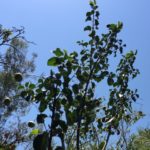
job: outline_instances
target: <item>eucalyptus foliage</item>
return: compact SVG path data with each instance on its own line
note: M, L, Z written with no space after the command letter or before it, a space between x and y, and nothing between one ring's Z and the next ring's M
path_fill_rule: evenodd
M127 149L134 150L149 150L150 146L150 129L148 128L144 128L146 129L142 129L138 130L138 133L137 134L133 134L130 138L130 140L129 140Z
M71 146L78 150L82 148L89 149L85 146L88 141L94 149L105 150L111 136L120 134L119 125L121 120L129 121L131 119L130 114L132 114L132 103L136 101L139 97L137 89L133 90L129 87L129 82L139 74L139 70L134 67L137 51L129 51L124 54L124 49L126 46L121 39L118 38L118 33L122 30L123 24L121 21L116 24L107 24L108 33L99 35L99 17L100 15L96 1L90 1L91 11L86 13L86 21L88 25L83 30L88 33L89 41L80 41L76 42L81 46L81 52L76 51L69 53L65 50L61 50L60 48L56 48L53 52L54 56L49 59L47 63L50 68L50 73L48 77L39 78L38 82L35 84L29 82L22 86L21 97L28 101L31 101L38 104L39 115L37 113L37 124L48 124L47 129L41 133L36 135L33 142L33 146L35 150L42 149L42 150L46 149L50 150L54 149L53 144L53 140L57 137L61 140L61 145L56 145L60 143L60 142L56 142L55 150L66 149L71 149ZM99 91L99 87L104 80L109 89L109 94L106 98L95 95L96 91ZM118 64L112 68L113 60L117 60Z
M25 113L27 109L27 106L29 106L29 103L25 101L22 98L18 97L18 85L21 83L17 81L21 81L22 77L26 79L28 74L32 73L35 69L35 65L34 61L36 57L36 54L33 54L33 56L30 60L27 58L27 54L28 42L24 37L24 28L16 29L18 28L6 29L0 25L0 149L15 149L15 146L19 143L23 141L24 137L27 132L28 128L23 124L21 123L19 117L20 119L21 115ZM21 78L17 78L20 76Z

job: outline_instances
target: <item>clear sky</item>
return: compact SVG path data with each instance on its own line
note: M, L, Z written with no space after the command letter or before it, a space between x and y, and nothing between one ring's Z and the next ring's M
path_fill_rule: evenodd
M79 47L76 45L76 41L81 40L86 38L86 35L83 31L85 14L88 9L89 11L88 0L0 0L0 24L7 28L24 26L26 33L25 35L28 40L36 43L38 45L30 45L29 50L38 54L37 62L36 60L37 68L35 74L39 75L42 73L47 73L50 68L46 67L47 59L52 56L51 51L58 47L70 51L74 50L79 51ZM145 112L148 115L135 126L146 126L150 125L150 102L149 98L150 90L150 15L150 0L97 0L100 7L101 16L100 21L100 32L105 32L106 30L105 26L109 23L116 23L121 20L124 24L124 28L121 33L120 36L127 45L127 50L138 49L138 55L136 65L140 70L141 74L133 83L133 86L139 90L141 98L140 99L135 106L139 108Z

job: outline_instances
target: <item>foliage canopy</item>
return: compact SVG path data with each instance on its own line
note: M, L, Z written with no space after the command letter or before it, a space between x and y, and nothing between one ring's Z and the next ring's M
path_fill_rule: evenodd
M0 27L0 47L1 51L0 56L0 148L2 147L6 149L10 149L14 147L16 143L18 143L22 142L22 139L27 131L27 128L25 128L25 124L20 123L20 119L21 115L25 113L27 109L26 109L29 104L23 99L18 96L19 94L18 86L23 78L26 79L28 74L32 73L35 69L35 66L34 61L36 57L36 54L33 54L31 60L28 59L26 54L27 54L28 41L23 37L24 32L24 28L18 29L14 28L10 29L6 29L1 26ZM10 121L12 117L13 119L17 114L17 118L15 124L14 124L13 120L9 125L9 121Z
M108 33L99 36L99 14L98 7L95 0L90 2L91 11L86 13L86 21L88 25L83 30L88 33L89 41L78 41L77 43L81 46L81 50L78 54L76 51L69 53L65 50L61 50L60 48L56 48L53 52L54 56L48 60L47 65L51 67L56 67L55 72L52 68L48 77L44 78L45 77L40 78L36 84L29 82L19 87L21 91L20 96L29 102L37 103L38 105L39 114L37 114L37 124L48 124L42 133L32 131L36 135L33 142L33 146L35 150L43 149L41 150L47 149L51 150L54 149L53 145L53 141L57 136L59 139L61 144L56 146L54 150L67 149L71 149L71 145L78 150L82 148L89 149L85 146L88 142L97 149L105 150L109 141L111 136L120 134L119 127L121 120L123 120L127 122L131 120L130 114L132 114L132 102L135 102L139 97L137 89L133 90L129 87L129 82L139 74L139 70L134 67L137 51L130 51L124 54L124 49L126 46L121 39L118 38L118 34L121 30L123 26L122 22L118 22L117 24L107 24ZM106 81L109 89L109 95L105 98L95 94L102 82L102 81ZM115 68L111 69L112 61L116 58L120 59Z

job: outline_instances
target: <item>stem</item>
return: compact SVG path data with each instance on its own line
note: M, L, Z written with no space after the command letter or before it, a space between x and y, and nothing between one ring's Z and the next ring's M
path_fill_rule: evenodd
M126 150L127 148L127 144L128 146L126 136L127 131L125 131L124 127L123 120L121 120L121 124L122 132L122 137L125 144Z
M86 96L89 84L90 84L90 81L93 74L94 70L100 59L100 57L98 57L96 61L93 66L92 68L91 66L89 77L87 81L87 83L84 91L85 91L83 98L83 102L77 109L77 115L78 119L77 126L77 150L80 150L79 143L80 145L79 141L80 143L80 130L81 126L82 114L82 108L84 107L84 103ZM106 143L104 148L106 147L109 139L110 133L109 133L107 138ZM106 149L102 149L104 150Z
M80 142L79 144L80 140L80 130L81 126L82 114L82 108L84 107L84 103L87 93L88 87L90 83L91 78L93 74L93 72L95 68L96 65L95 65L94 63L93 68L90 63L91 68L90 66L90 70L89 79L88 77L87 83L85 87L83 99L83 103L78 107L77 112L78 119L77 126L77 150L80 150L80 146L79 148ZM99 57L96 62L96 64L98 63L99 59ZM91 63L91 61L89 62Z
M95 36L90 40L93 40L93 43L91 44L90 57L89 71L90 71L88 79L86 83L86 85L84 91L84 95L82 101L83 101L77 109L77 119L78 117L77 124L77 150L81 149L80 148L80 130L81 126L82 114L82 108L84 107L85 103L84 103L86 98L87 92L90 82L91 79L95 68L100 58L98 58L94 64L93 66L93 53L94 55L93 49L95 42L94 44ZM95 31L95 14L93 14L92 21L92 32ZM95 5L96 3L96 1L94 0ZM97 44L95 47L97 48Z
M65 146L64 137L61 138L62 149L65 150Z
M51 147L52 142L53 132L54 125L55 111L56 99L57 101L56 96L55 94L53 102L52 115L51 124L50 129L51 127L50 131L50 135L48 145L48 150L52 150L52 145Z
M67 147L69 147L72 139L75 132L75 129L72 133L70 138L67 143Z
M81 121L80 117L78 117L77 130L77 150L80 150L80 131Z
M48 150L52 150L51 143L52 143L53 131L53 127L54 123L52 122L54 122L55 110L53 106L52 115L51 126L49 127L51 127L49 140L48 145Z
M96 135L98 145L100 145L100 143L98 135L93 123L92 122L92 127L93 125L94 132Z
M106 150L107 145L110 137L110 131L107 136L106 142L105 143L102 149L102 150Z

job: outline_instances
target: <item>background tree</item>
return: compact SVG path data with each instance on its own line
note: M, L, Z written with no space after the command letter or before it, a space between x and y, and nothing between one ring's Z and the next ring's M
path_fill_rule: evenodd
M34 149L37 150L41 149L43 150L48 148L50 150L54 149L52 144L55 137L59 138L61 144L56 146L54 150L64 149L68 149L72 139L74 142L75 149L80 150L88 142L92 145L94 140L96 141L94 147L98 149L106 150L109 141L114 134L119 135L120 133L120 124L122 120L127 121L133 119L129 116L133 113L132 103L136 101L139 97L137 89L133 90L129 87L129 82L139 74L139 70L134 67L137 51L129 51L124 54L125 45L122 40L117 37L123 26L121 22L114 24L107 24L108 32L99 36L99 14L98 7L95 0L90 2L91 11L86 13L86 21L88 24L83 30L88 32L89 41L79 41L78 43L81 47L81 51L78 53L74 51L69 54L66 50L57 49L53 51L54 56L48 60L47 65L51 67L56 67L55 71L51 69L48 77L44 78L39 78L38 82L35 84L28 82L23 86L19 86L22 88L21 95L25 100L38 104L39 113L36 120L38 124L44 124L46 118L48 126L40 135L37 131L37 135L34 139L33 144ZM108 89L109 95L105 98L100 95L96 95L96 91L99 91L102 81L108 85ZM111 67L112 63L115 59L117 63L115 67ZM71 135L69 140L65 137Z
M23 28L19 29L14 28L10 30L9 29L5 29L0 26L0 49L1 47L0 62L1 66L0 67L0 134L0 144L2 145L6 145L13 144L14 146L14 142L17 141L17 142L22 141L22 136L26 131L25 126L18 121L17 119L14 125L12 122L10 124L8 123L10 119L8 118L13 118L17 115L17 111L19 113L18 116L21 116L21 113L23 113L27 110L27 106L30 104L26 102L22 99L17 96L19 94L18 91L17 87L19 83L16 80L17 74L20 74L25 80L31 72L32 73L35 69L35 66L34 61L36 57L36 54L32 54L32 56L31 60L27 60L27 51L28 43L24 37L23 36L24 30Z
M130 150L149 150L150 146L150 129L148 128L144 128L146 129L140 129L137 134L133 134L130 138L127 149Z
M118 142L116 143L116 147L114 148L122 150L126 150L128 149L128 145L130 137L131 136L130 133L131 126L135 124L137 121L145 116L142 111L133 111L128 118L125 118L125 120L123 119L120 124L119 131L120 129L120 136Z

